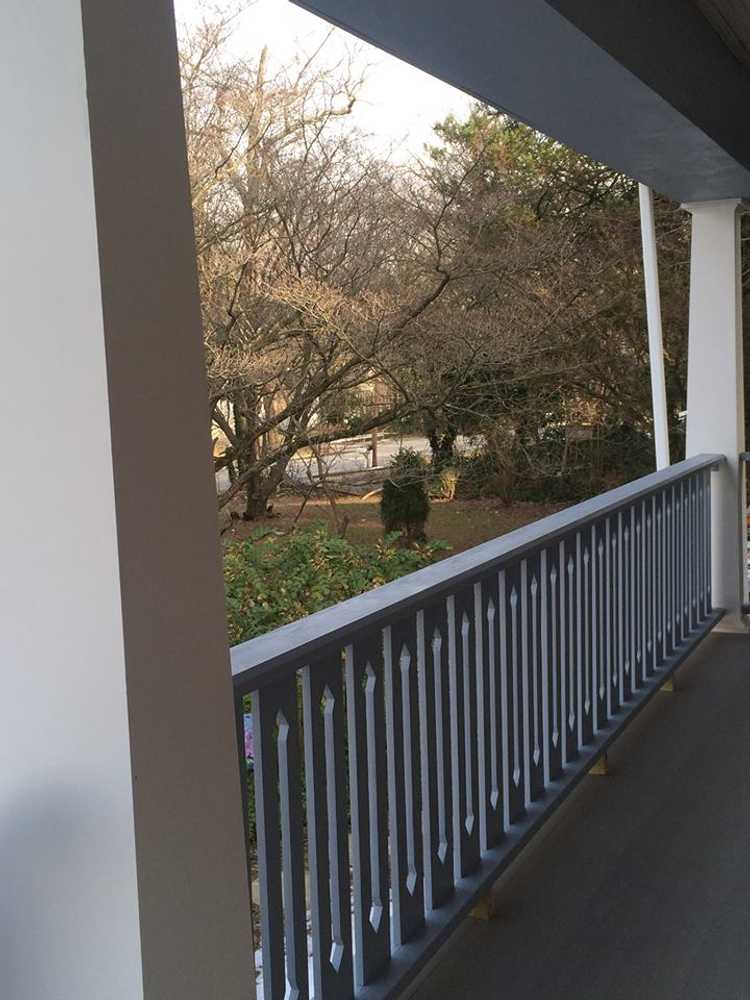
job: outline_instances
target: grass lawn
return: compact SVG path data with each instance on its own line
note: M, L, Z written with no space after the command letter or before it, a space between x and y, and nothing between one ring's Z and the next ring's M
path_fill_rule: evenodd
M445 556L462 551L562 509L563 504L521 503L507 505L497 499L434 501L427 529L429 538L446 541L452 548ZM334 521L328 501L320 499L309 500L300 515L301 497L283 496L274 499L272 516L253 522L230 519L226 510L220 513L220 526L225 541L242 539L260 528L271 528L286 532L295 522L300 526L322 521L335 531ZM347 497L336 501L338 521L347 520L346 537L349 541L372 543L382 536L382 526L379 515L379 498L364 499Z

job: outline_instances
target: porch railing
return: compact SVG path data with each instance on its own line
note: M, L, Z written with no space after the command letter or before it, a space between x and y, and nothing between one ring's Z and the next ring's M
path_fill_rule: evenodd
M254 830L249 822L249 846L259 873L254 902L260 910L262 996L266 998L395 998L607 747L721 616L711 603L710 469L724 459L712 454L687 460L232 649L232 662L239 727L251 695L253 727Z

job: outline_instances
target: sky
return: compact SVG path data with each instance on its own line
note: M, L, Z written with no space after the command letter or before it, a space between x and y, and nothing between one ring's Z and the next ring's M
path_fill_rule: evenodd
M350 52L355 52L355 67L366 70L365 84L353 113L355 124L367 135L373 148L390 154L394 160L405 160L422 152L424 144L431 141L433 125L451 113L461 116L468 110L472 100L460 91L337 29L326 44L326 58L335 63ZM267 45L272 60L279 66L289 62L301 53L313 52L332 28L319 18L295 6L287 0L254 0L238 18L232 42L233 51L239 56L253 58ZM188 24L210 8L207 0L174 0L178 23Z

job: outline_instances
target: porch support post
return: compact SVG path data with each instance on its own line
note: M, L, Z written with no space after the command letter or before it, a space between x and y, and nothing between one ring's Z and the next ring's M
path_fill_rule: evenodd
M172 0L8 0L0 33L0 91L3 95L0 254L0 443L4 471L0 499L0 992L7 1000L247 1000L251 993L247 883L205 385Z
M655 228L653 191L645 185L639 183L639 196L648 333L652 402L653 429L656 465L657 470L665 468L670 465L670 457L662 327L657 248Z
M741 265L739 219L744 207L741 201L732 199L684 205L692 216L688 369L686 458L706 451L724 454L727 461L712 476L712 575L713 605L727 610L722 629L742 630L741 611L746 589L745 546L745 488L738 455L745 449L742 340Z

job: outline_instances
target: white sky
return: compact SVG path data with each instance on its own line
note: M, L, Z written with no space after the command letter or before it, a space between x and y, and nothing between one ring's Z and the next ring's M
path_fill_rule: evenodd
M358 128L372 137L373 147L383 151L390 149L395 159L406 159L412 154L420 154L425 143L433 140L432 126L450 113L463 116L470 106L470 98L454 88L335 28L326 48L327 59L334 63L353 50L356 54L355 65L359 71L366 68L366 81L352 116ZM314 15L302 10L286 0L255 0L239 18L232 45L237 55L252 58L267 44L272 59L279 65L289 62L300 52L310 53L322 42L330 26ZM207 0L174 0L178 23L189 23L212 5Z

